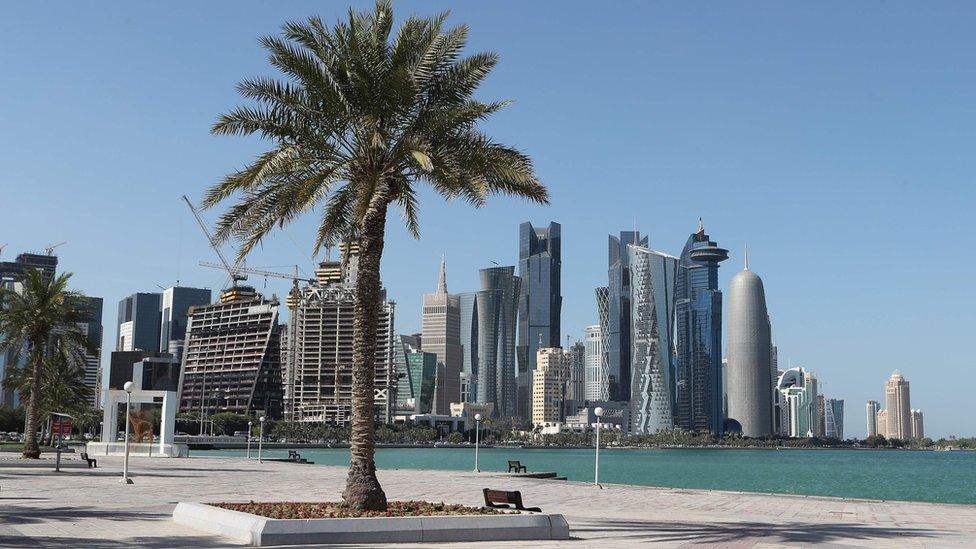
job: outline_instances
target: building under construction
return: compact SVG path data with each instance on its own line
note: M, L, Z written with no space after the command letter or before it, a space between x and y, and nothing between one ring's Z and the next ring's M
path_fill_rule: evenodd
M287 347L285 354L285 416L296 421L347 424L352 418L352 368L355 295L354 291L358 265L356 245L339 247L345 261L324 261L316 270L316 279L300 288L294 288L287 299L291 317L288 328ZM394 302L387 301L384 289L381 296L382 306L377 328L377 347L375 357L374 413L377 421L387 422L392 415L396 392L396 377L393 371L394 337Z
M266 299L250 287L236 286L221 293L219 303L191 308L188 319L179 384L180 412L197 412L205 416L224 411L278 418L282 412L281 329L279 322L279 302L275 299Z

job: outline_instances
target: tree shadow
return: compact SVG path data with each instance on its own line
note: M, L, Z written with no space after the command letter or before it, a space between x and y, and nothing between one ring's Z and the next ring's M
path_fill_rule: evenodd
M915 528L898 528L849 523L810 523L798 522L780 523L758 522L724 523L695 523L610 520L606 521L589 521L579 524L575 521L571 528L572 533L594 532L611 533L612 538L623 538L637 542L693 541L697 543L714 544L732 543L751 538L762 538L767 542L809 545L844 540L860 540L922 537L927 538L939 535L938 531Z
M170 513L149 511L130 511L114 509L101 509L90 507L61 506L57 507L27 507L14 505L0 507L0 523L7 526L16 525L34 524L52 521L76 522L93 518L115 521L142 520L159 520L168 519L171 515ZM6 546L0 542L0 547Z
M233 547L237 546L227 539L216 536L193 536L177 537L161 536L157 537L139 536L118 539L47 536L8 536L0 535L0 547L7 548L30 548L35 549L49 547L84 547L90 549L114 549L135 547L157 549L180 547L202 547L206 548Z

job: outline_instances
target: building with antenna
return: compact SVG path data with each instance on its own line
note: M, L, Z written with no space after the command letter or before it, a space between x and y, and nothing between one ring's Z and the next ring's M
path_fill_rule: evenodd
M461 383L460 379L462 367L460 300L458 296L449 294L447 288L446 259L442 257L440 265L436 292L423 295L422 318L422 351L436 355L436 373L433 408L431 413L435 415L450 415L451 403L461 403Z
M722 407L722 293L718 288L718 264L728 258L728 251L718 246L705 232L701 218L697 231L690 235L681 253L675 291L676 309L676 375L674 380L675 398L674 426L690 431L705 431L721 435L724 418Z
M748 257L746 253L744 269L735 275L731 281L729 293L727 344L727 379L728 417L740 423L744 437L762 437L771 434L773 425L772 416L772 392L770 387L772 346L769 320L762 279L749 269Z

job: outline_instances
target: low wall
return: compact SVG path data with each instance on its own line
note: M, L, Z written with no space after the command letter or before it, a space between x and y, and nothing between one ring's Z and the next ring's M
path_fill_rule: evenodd
M129 443L129 455L137 457L189 457L189 445L182 443L165 444L155 443ZM92 457L101 456L125 456L125 442L88 442L86 446L87 453Z

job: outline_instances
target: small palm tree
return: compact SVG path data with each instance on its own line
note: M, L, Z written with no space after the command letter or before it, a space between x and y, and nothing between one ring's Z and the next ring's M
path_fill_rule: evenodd
M85 308L82 294L68 290L70 272L47 279L38 269L26 270L20 289L0 289L0 352L11 352L16 362L22 354L26 354L26 385L20 389L22 397L27 399L26 428L23 458L38 459L40 454L37 438L39 412L44 404L43 393L48 388L42 384L46 366L62 363L69 365L83 364L86 351L90 351L86 333L80 328L80 324L90 320L90 312Z
M500 193L524 197L543 204L549 200L546 188L536 179L530 158L515 149L494 142L477 126L508 103L477 101L472 94L499 60L496 54L481 53L462 58L469 30L464 25L445 30L446 13L430 18L410 17L394 35L391 3L380 0L371 11L353 13L329 29L319 18L284 24L281 35L261 39L272 63L285 79L256 78L243 81L237 90L257 105L239 107L221 116L212 129L216 135L259 135L273 142L272 147L243 169L232 173L205 194L204 205L210 208L233 196L237 201L218 220L218 238L238 237L242 258L276 226L283 226L311 210L321 209L314 251L343 242L357 242L360 250L354 325L353 390L350 470L343 500L357 509L386 509L386 498L375 476L373 406L374 364L380 292L380 270L388 208L398 208L410 233L419 238L418 186L425 183L448 200L461 199L481 207L490 195Z

